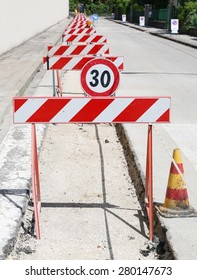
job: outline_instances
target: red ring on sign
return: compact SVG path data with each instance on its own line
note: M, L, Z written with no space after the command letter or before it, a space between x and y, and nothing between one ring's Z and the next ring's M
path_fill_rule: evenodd
M91 96L109 96L114 94L119 84L120 80L120 74L118 69L114 63L108 59L104 58L95 58L85 64L85 65L82 69L80 77L81 85L85 93ZM99 64L106 65L106 66L110 68L110 69L113 73L114 77L114 81L110 88L107 90L100 93L97 92L92 90L89 86L86 81L86 77L87 73L92 66L98 65Z

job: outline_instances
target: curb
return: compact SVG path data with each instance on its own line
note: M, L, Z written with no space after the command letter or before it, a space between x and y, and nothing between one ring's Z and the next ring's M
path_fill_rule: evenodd
M117 21L112 19L108 19L108 20L116 23L122 25L144 32L146 32L154 36L155 36L168 40L173 41L177 43L197 49L197 46L194 45L188 42L184 42L184 41L173 38L169 38L164 35L144 29L145 28L147 27L142 28L137 26L130 25L128 22L124 23L120 21L120 22Z
M151 35L166 39L167 40L173 41L180 44L191 47L192 48L193 48L197 49L197 46L194 45L189 43L188 41L188 43L180 40L178 40L174 38L169 38L163 35L157 34L159 33L149 32L150 35L151 33Z

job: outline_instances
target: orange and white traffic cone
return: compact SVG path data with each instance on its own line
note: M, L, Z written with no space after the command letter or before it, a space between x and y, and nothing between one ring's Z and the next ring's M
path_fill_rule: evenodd
M188 194L186 184L184 178L184 170L180 149L176 148L173 152L173 160L171 164L170 172L169 176L168 183L165 200L163 206L156 207L160 214L165 217L177 217L196 216L197 214L195 211L189 204Z

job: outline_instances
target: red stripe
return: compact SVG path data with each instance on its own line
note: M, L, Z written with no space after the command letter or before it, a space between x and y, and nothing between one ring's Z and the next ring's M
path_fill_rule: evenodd
M113 102L113 99L93 99L91 100L69 121L72 122L91 122L107 107L108 107L111 102Z
M35 122L49 122L70 100L71 99L60 99L56 98L58 99L48 99L26 122L34 123Z
M84 24L80 24L76 23L78 24L70 25L70 28L74 29L75 28L79 28L77 29L81 28L84 28L88 25Z
M108 59L112 61L113 63L114 61L115 66L116 64L116 62L115 62L117 59L119 57L105 57ZM124 69L124 65L122 62L121 64L116 66L117 67L119 70L123 70Z
M71 57L60 57L57 62L53 64L50 68L50 70L56 70L63 69L64 66L69 63L69 61L73 58Z
M14 99L13 103L14 101L14 112L15 112L29 99L27 98L23 98L21 99Z
M93 46L89 52L88 51L89 56L91 53L93 55L98 53L103 46L104 45L93 45Z
M99 40L103 38L103 36L101 35L96 35L94 39L93 37L93 40L90 42L94 42L94 43L99 41Z
M120 70L124 70L124 64L123 63L119 65L118 68Z
M170 173L175 174L179 174L179 172L176 168L174 164L172 162L171 166ZM182 174L184 174L184 170L183 165L182 163L176 165L179 167L179 168Z
M65 51L70 47L68 46L60 46L56 52L55 51L54 55L63 55Z
M71 36L67 35L69 36L65 35L68 37L65 42L70 42L74 41L77 36L78 35L69 35Z
M152 105L158 100L153 98L154 99L136 99L125 108L114 120L114 122L119 122L124 121L122 122L133 121L137 121Z
M78 41L81 42L86 42L87 40L90 36L91 35L86 35L82 36L82 38Z
M186 200L188 199L188 195L186 187L185 189L177 189L179 190L175 189L167 188L166 194L166 198L173 200L181 201L182 200Z
M157 122L169 122L170 120L170 110L168 109L161 117L157 119Z
M48 51L50 51L50 49L54 46L48 46Z
M81 53L84 49L86 46L87 45L80 45L76 46L76 47L70 55L77 55Z
M82 57L82 59L71 69L76 70L81 70L85 64L94 58L95 57Z
M88 28L90 29L87 29L86 33L92 33L90 32L94 33L97 32L92 28Z

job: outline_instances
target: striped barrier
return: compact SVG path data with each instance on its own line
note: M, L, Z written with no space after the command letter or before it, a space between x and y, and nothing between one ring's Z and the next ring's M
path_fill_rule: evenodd
M40 232L39 213L41 209L40 181L39 179L38 158L35 123L107 123L111 122L118 123L148 123L147 152L146 173L145 196L145 200L149 221L150 240L153 241L153 180L152 171L153 167L152 156L152 123L165 123L170 121L170 107L171 101L169 97L97 97L91 98L81 97L63 98L23 97L15 97L13 100L13 105L14 109L13 116L14 123L24 124L28 123L32 123L32 192L34 205L35 223L36 233L37 239L40 239Z
M63 34L62 36L64 37L65 35L72 34L78 34L82 35L86 34L91 35L97 32L96 31L94 28L69 28L71 29L66 29Z
M125 122L140 123L160 123L169 122L170 101L170 97L146 97L142 98L136 97L103 97L91 98L87 97L53 98L54 97L46 98L39 97L31 98L23 97L14 98L14 123L121 123Z
M65 56L67 57L61 56L53 56L51 57L44 57L43 60L43 68L47 70L81 70L86 63L93 59L95 59L95 56ZM120 71L122 71L124 67L123 61L123 57L111 56L105 56L104 58L109 60L112 61L119 70Z
M150 240L153 241L153 177L152 172L153 168L152 155L152 123L168 123L170 120L170 107L171 101L169 97L108 97L63 97L59 98L55 97L17 97L13 99L14 110L13 117L14 123L24 124L28 123L32 123L32 190L34 206L36 235L38 240L40 237L39 214L41 206L40 186L38 164L38 159L36 139L36 132L35 123L117 123L148 123L147 149L146 166L145 197L145 204L149 220L149 224ZM48 70L57 70L57 79L60 84L60 79L58 70L81 70L85 64L94 59L96 55L107 54L109 50L108 46L103 44L108 41L104 36L96 34L91 35L75 34L63 34L63 41L67 43L77 44L84 43L84 45L78 46L73 45L69 46L64 45L60 46L49 46L47 56L43 58L43 67ZM69 29L74 29L86 28L88 23L87 18L81 15L77 15L74 21L69 25ZM123 70L123 57L106 56L102 58L105 62L111 60L115 65L119 71ZM55 87L54 76L54 71L53 71L53 84ZM71 33L79 32L76 30ZM58 85L59 90L61 85Z
M98 55L109 54L109 46L106 44L90 44L86 45L75 45L67 46L69 45L52 46L48 46L48 56L50 57L55 55L63 56L67 56L72 55L70 56L77 55Z
M105 36L96 34L97 35L87 35L73 34L68 34L64 36L63 35L62 41L68 43L87 43L91 44L96 43L107 43L107 38Z
M87 28L88 26L88 21L81 23L76 23L69 25L69 28Z

